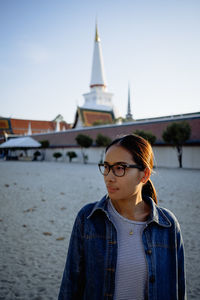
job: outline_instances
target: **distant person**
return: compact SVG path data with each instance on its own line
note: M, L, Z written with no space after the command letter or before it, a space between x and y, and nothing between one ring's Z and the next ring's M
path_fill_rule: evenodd
M105 299L124 300L179 300L186 299L183 243L179 224L174 215L168 210L158 206L156 192L150 178L153 167L153 153L150 144L144 139L135 135L127 135L113 141L106 149L104 164L99 164L99 168L104 177L108 193L98 202L89 204L83 207L78 214L74 225L69 246L67 260L60 289L58 300L101 300Z

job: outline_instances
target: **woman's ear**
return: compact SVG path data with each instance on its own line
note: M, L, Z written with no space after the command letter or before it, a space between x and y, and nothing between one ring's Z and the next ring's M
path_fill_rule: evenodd
M143 172L144 174L141 180L141 182L145 184L149 179L151 174L150 169L146 167Z

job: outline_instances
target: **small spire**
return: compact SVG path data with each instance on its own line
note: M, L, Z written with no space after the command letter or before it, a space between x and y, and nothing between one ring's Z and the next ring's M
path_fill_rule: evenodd
M28 130L27 135L32 135L32 133L31 122L29 122L28 126Z
M56 122L56 127L55 131L57 132L60 131L60 120L57 119Z
M130 96L130 86L128 83L128 101L127 110L126 119L130 120L133 119L131 112Z

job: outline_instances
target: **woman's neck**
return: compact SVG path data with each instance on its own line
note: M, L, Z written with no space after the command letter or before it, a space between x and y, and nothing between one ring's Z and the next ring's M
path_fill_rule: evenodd
M118 212L120 214L124 217L131 220L138 221L146 221L150 213L150 208L142 199L141 195L137 195L136 197L133 197L129 199L113 200L111 199L113 205Z

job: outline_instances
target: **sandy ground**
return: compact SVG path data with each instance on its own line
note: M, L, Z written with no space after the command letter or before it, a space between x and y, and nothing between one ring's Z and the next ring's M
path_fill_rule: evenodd
M65 262L69 238L75 216L80 208L86 203L98 200L104 195L105 189L102 176L99 172L96 165L87 165L50 162L8 162L0 161L0 168L0 256L0 300L24 299L43 300L57 299L61 279ZM200 300L200 262L199 258L200 242L200 198L200 170L158 169L152 178L158 191L161 205L172 210L178 218L181 226L185 244L188 290L188 299Z

